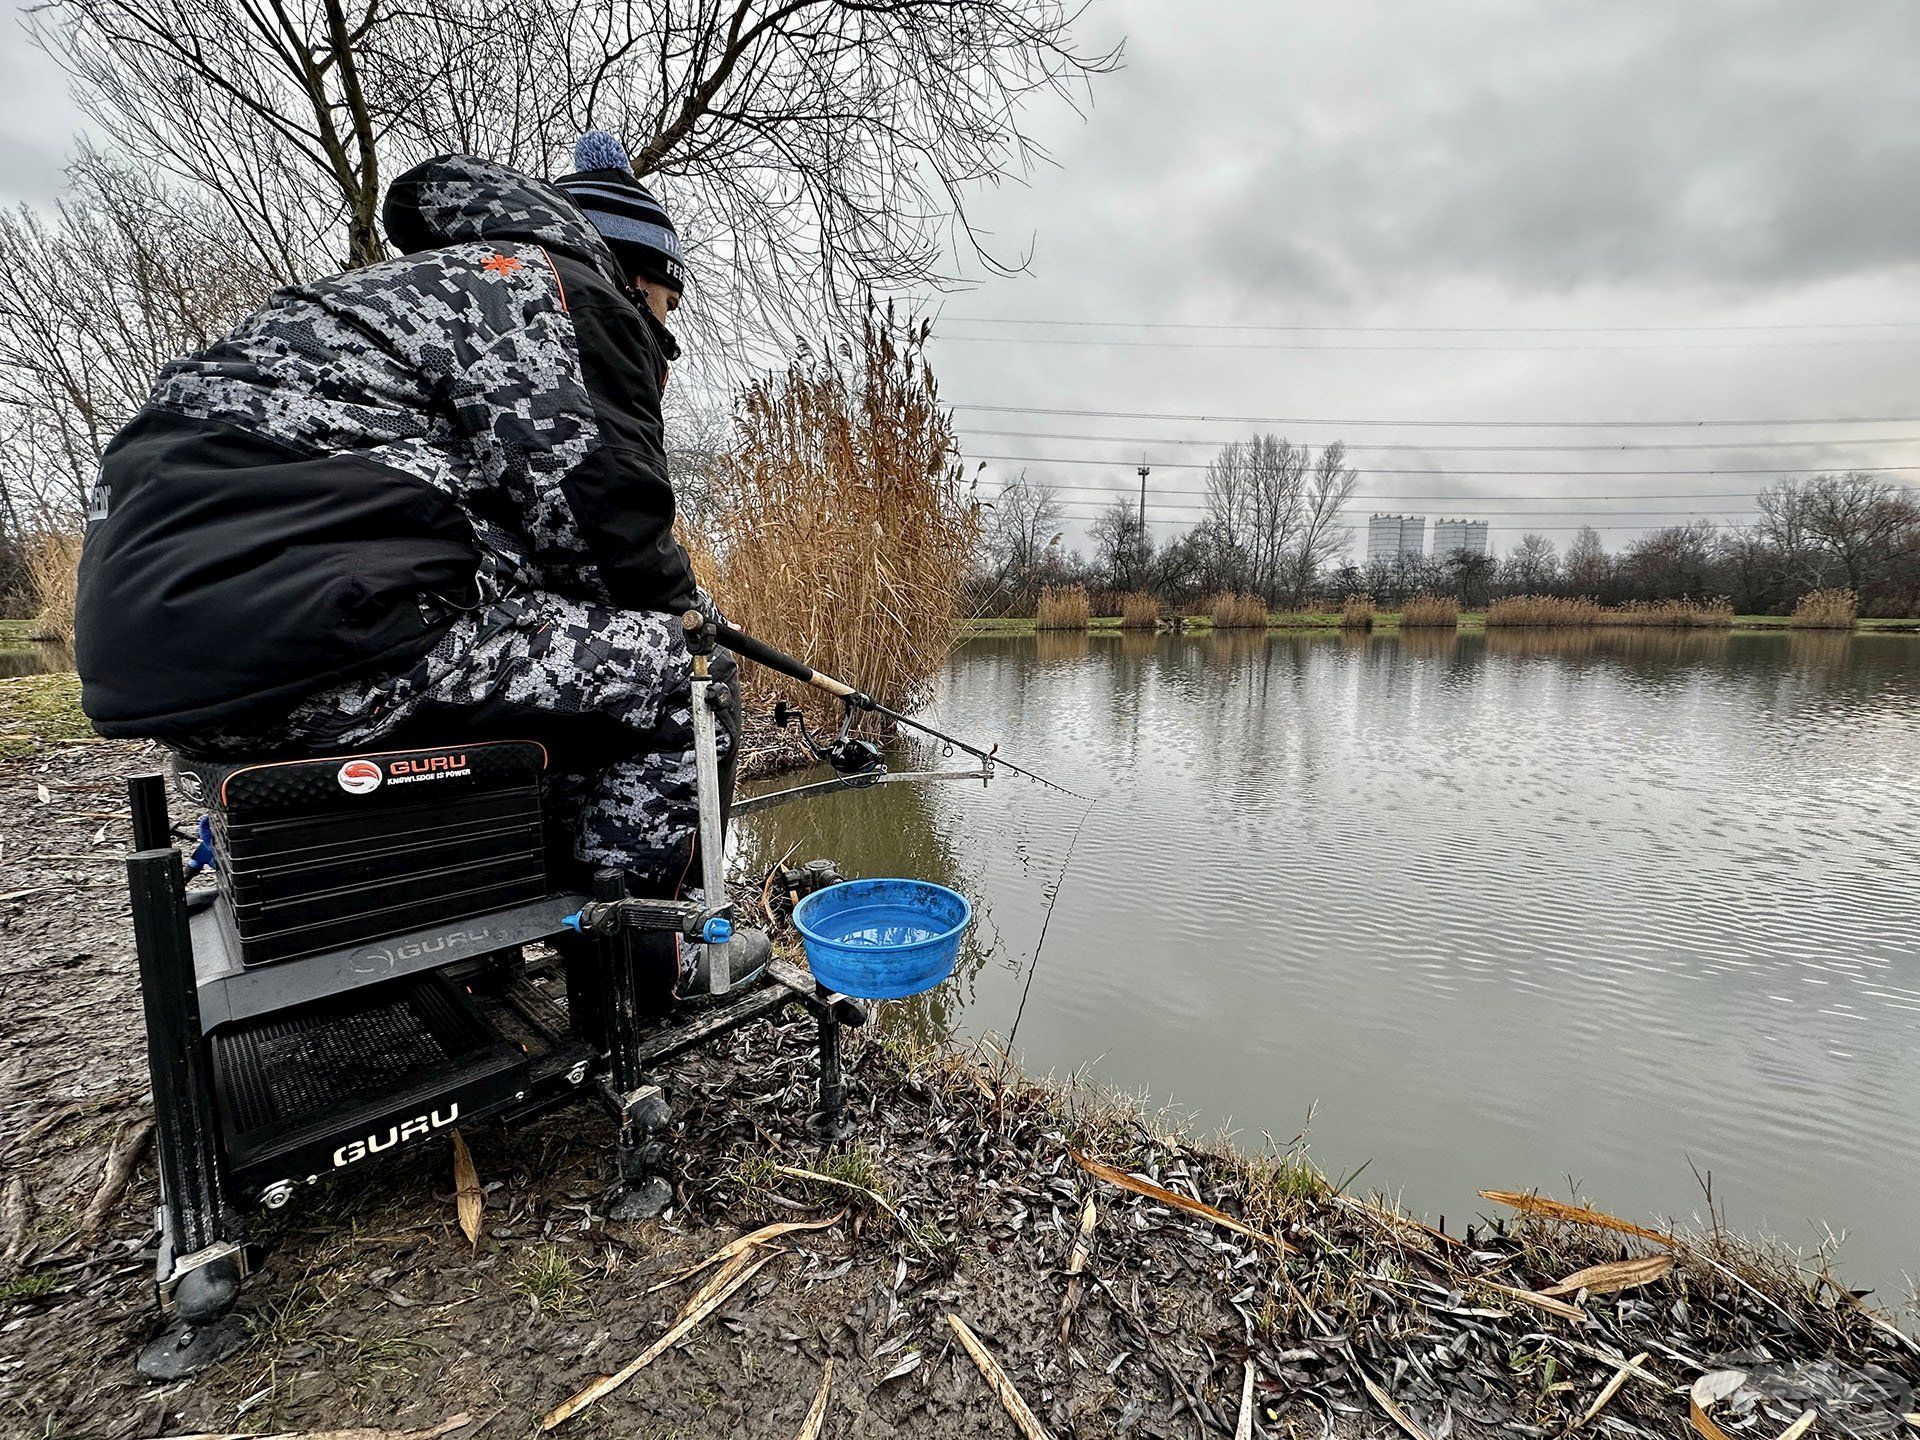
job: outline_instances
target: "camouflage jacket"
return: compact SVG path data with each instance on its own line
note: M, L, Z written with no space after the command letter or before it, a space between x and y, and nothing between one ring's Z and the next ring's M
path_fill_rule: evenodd
M383 218L402 257L278 292L221 343L166 367L144 408L105 451L83 554L75 647L86 710L102 734L180 739L206 728L245 725L358 673L390 670L428 651L455 613L520 587L628 609L683 610L694 600L688 559L673 538L674 498L667 478L659 400L672 338L631 296L606 244L558 189L490 161L452 155L415 167L390 187Z

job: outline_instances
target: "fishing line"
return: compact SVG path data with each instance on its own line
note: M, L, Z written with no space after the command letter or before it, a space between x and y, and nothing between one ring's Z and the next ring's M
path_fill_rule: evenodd
M1074 829L1061 869L1049 898L1035 949L1029 963L1025 982L1013 1024L1007 1036L1007 1048L1011 1050L1021 1021L1047 934L1053 912L1073 860L1078 840L1086 820L1098 803L1098 799L1089 799Z

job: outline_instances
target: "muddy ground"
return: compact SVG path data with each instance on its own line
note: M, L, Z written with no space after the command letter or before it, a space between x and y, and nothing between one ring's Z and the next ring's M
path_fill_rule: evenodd
M680 1269L767 1222L835 1220L756 1251L773 1257L688 1337L557 1432L584 1437L796 1436L832 1359L824 1436L1016 1436L1015 1423L956 1339L949 1314L967 1322L1051 1435L1382 1435L1559 1435L1604 1395L1594 1433L1690 1434L1688 1389L1706 1373L1731 1369L1747 1377L1712 1412L1731 1434L1774 1437L1809 1409L1815 1434L1893 1435L1915 1407L1916 1348L1834 1286L1723 1236L1681 1237L1527 1218L1446 1237L1332 1190L1296 1156L1236 1157L1193 1149L1090 1091L1030 1085L993 1060L887 1039L885 1025L852 1047L857 1135L827 1151L804 1133L814 1080L809 1025L761 1023L673 1070L676 1207L658 1222L610 1223L611 1125L585 1105L509 1135L486 1127L466 1133L485 1198L482 1239L471 1246L457 1226L449 1145L430 1142L255 1223L266 1256L241 1301L252 1337L243 1352L193 1381L155 1387L135 1376L134 1354L159 1329L151 1289L154 1190L141 1018L122 893L122 777L158 761L139 744L53 744L0 764L0 1435L104 1437L375 1428L466 1437L532 1435L542 1415L664 1334L705 1274L675 1281ZM1069 1145L1173 1191L1150 1198L1094 1177ZM1626 1289L1617 1270L1549 1298L1537 1292L1574 1269L1639 1259ZM98 1203L114 1149L140 1154L126 1188ZM1089 1197L1094 1203L1083 1275L1068 1275ZM1226 1220L1194 1216L1181 1196L1219 1206ZM1622 1361L1639 1353L1643 1364L1608 1393Z

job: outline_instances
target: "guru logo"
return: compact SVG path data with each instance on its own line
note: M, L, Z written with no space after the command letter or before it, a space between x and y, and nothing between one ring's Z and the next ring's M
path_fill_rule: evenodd
M378 788L382 782L382 773L378 765L370 760L357 759L347 761L341 765L337 773L337 782L343 790L351 794L366 794Z
M458 1102L449 1103L444 1114L437 1108L396 1125L388 1127L384 1134L372 1134L364 1138L350 1141L333 1151L332 1162L336 1168L354 1163L371 1155L394 1148L397 1144L423 1136L453 1123L459 1115Z

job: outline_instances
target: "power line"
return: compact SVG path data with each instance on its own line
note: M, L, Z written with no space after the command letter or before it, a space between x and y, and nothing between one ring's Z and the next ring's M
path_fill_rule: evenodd
M1911 444L1920 444L1920 435L1911 436L1814 438L1810 439L1707 442L1624 442L1612 444L1420 444L1356 442L1347 446L1349 450L1390 451L1429 453L1436 451L1480 452L1572 452L1605 453L1640 451L1701 451ZM968 426L967 434L1002 438L1088 441L1130 445L1161 445L1218 447L1228 442L1215 438L1122 436L988 429Z
M1135 339L1102 337L1021 336L1016 340L1002 335L974 335L939 332L932 337L936 343L1016 344L1077 347L1297 352L1432 353L1504 353L1605 352L1617 351L1780 350L1858 347L1896 347L1920 344L1920 337L1777 341L1763 344L1749 340L1689 341L1665 343L1595 344L1495 343L1472 345L1415 343L1397 345L1341 342L1299 343L1214 340Z
M1847 416L1804 418L1764 418L1746 419L1712 418L1657 420L1385 419L1225 415L959 403L950 408L977 412L1139 420L1160 420L1208 423L1416 428L1639 428L1683 428L1882 424L1920 424L1920 416Z
M1566 476L1687 476L1710 475L1805 475L1808 466L1778 468L1721 468L1614 470L1526 468L1522 469L1453 469L1374 467L1347 467L1357 474L1376 475L1484 476L1503 475ZM966 460L1020 462L1088 466L1110 466L1125 462L1099 458L988 454L962 452ZM1853 473L1868 474L1920 471L1920 464L1889 466L1856 467ZM1212 462L1160 461L1162 468L1207 470Z
M1464 507L1480 513L1522 514L1551 513L1530 510L1487 512L1478 508L1484 503L1522 501L1557 507L1569 501L1701 500L1753 499L1766 492L1704 492L1681 494L1602 496L1515 495L1495 496L1426 493L1421 494L1357 492L1348 498L1349 502L1402 504L1408 501L1444 502L1444 507L1431 512L1451 514ZM1081 494L1064 496L1064 503L1077 503L1089 497L1120 498L1125 493L1113 487L1067 485L1042 487L1049 493L1075 490ZM1195 503L1203 503L1209 492L1193 488L1162 487L1157 494L1195 497ZM1659 510L1635 511L1577 511L1572 513L1663 513L1671 507L1663 507ZM1740 507L1743 513L1755 509L1751 505Z
M1020 326L1131 329L1167 329L1283 333L1475 333L1506 334L1551 333L1696 333L1834 330L1920 329L1920 321L1836 322L1799 322L1641 326L1456 326L1277 324L1087 320L1029 316L1011 317L947 315L939 323L998 324Z

